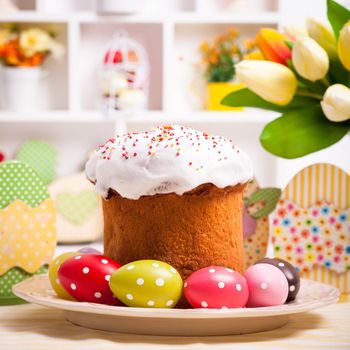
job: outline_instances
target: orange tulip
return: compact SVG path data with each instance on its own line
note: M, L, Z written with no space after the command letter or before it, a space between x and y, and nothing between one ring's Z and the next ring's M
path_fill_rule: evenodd
M282 34L273 29L269 28L262 28L258 33L256 38L257 44L259 48L266 60L273 61L282 64L287 65L287 60L291 59L291 50L284 41L289 39Z

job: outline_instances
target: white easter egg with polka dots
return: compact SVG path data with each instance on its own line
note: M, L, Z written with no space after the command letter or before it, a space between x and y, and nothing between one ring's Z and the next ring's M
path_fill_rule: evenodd
M125 304L129 306L136 307L167 308L173 308L181 297L183 283L180 275L173 267L166 263L155 260L138 260L130 263L121 267L112 274L110 281L110 287L115 296Z
M111 276L121 265L116 262L112 259L106 256L94 254L79 254L65 260L58 269L58 276L61 286L77 301L89 302L103 304L114 305L118 303L118 299L113 295L109 287L109 283Z
M6 208L12 202L17 199L22 201L32 208L36 207L46 199L49 198L49 195L47 187L45 183L34 169L27 164L14 160L0 163L0 209Z

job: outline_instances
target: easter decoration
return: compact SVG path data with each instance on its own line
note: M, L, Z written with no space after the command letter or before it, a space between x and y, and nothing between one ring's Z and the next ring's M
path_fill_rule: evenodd
M262 28L258 33L256 39L257 45L263 56L263 60L243 60L235 66L238 79L244 84L246 88L233 92L225 97L222 101L222 105L238 107L242 106L266 109L282 113L280 117L267 124L260 135L260 141L263 147L269 152L282 158L298 158L333 145L343 138L350 131L350 58L349 51L350 31L350 11L333 0L327 0L327 13L331 28L313 19L307 20L307 33L289 33L283 34L271 28Z
M63 261L58 270L58 275L60 283L63 287L75 300L96 303L111 305L116 305L119 301L113 294L109 287L109 283L111 276L121 265L106 256L90 254L78 254Z
M0 163L0 279L0 304L13 304L23 302L12 293L11 286L32 275L47 272L47 267L53 256L56 244L56 230L55 225L56 213L53 201L49 197L46 184L32 167L27 164L14 160Z
M101 203L101 199L94 190L93 186L86 178L85 173L81 172L73 175L61 177L53 181L49 186L50 197L54 200L57 210L57 237L59 243L76 243L94 241L102 236L103 228L103 224Z
M43 141L37 140L29 140L22 145L18 151L16 155L16 159L25 163L29 164L39 175L47 185L53 180L56 175L57 152L55 148L51 145Z
M297 268L302 277L334 285L343 293L350 293L350 191L350 177L345 171L331 164L321 163L308 166L295 175L284 190L275 210L271 215L272 225L272 241L275 257L285 259Z
M84 247L78 250L78 252L82 253L87 254L102 255L102 252L94 248L90 247Z
M6 160L6 158L5 153L0 150L0 162L2 162Z
M140 43L128 37L126 33L119 33L116 34L112 40L106 44L103 50L99 71L100 86L102 93L101 108L107 112L111 112L117 110L135 110L144 109L147 105L149 78L149 61L147 53Z
M288 262L282 259L274 258L264 258L256 262L256 264L263 263L270 264L280 269L287 279L288 283L288 296L286 302L293 301L296 297L299 291L300 287L300 278L299 274L294 266Z
M243 231L244 239L245 261L245 268L247 268L258 260L266 256L269 234L269 223L268 216L274 209L281 193L281 190L277 188L265 188L261 189L256 179L255 178L246 184L243 194L244 205L243 210Z
M246 278L249 290L249 295L247 307L256 307L275 306L283 304L286 302L288 295L288 282L283 272L277 267L270 264L260 263L251 266L245 271L244 276Z
M191 274L187 279L184 285L184 295L191 305L195 308L217 308L222 309L233 308L237 308L246 306L248 300L249 292L246 280L241 274L229 268L217 266L209 266L211 267L203 268Z
M175 306L181 297L183 283L180 274L170 265L160 261L154 260L140 260L124 265L113 273L110 282L110 287L115 296L125 304L129 306L136 307L171 308Z
M119 306L121 301L125 306L143 308L189 308L225 309L249 307L275 306L294 301L299 291L300 285L299 274L293 266L283 259L261 259L245 271L243 275L233 269L222 266L210 266L193 272L184 283L178 271L168 264L157 260L142 260L134 261L122 266L112 259L91 248L84 248L86 252L72 252L61 254L51 264L49 270L49 280L53 289L59 298L74 301L95 303ZM188 304L181 300L183 296Z
M48 271L50 283L53 289L58 296L58 297L69 300L74 300L72 296L64 289L59 279L58 272L59 269L64 261L71 257L78 255L79 255L79 252L68 252L60 255L54 259L51 263L49 267L49 271Z

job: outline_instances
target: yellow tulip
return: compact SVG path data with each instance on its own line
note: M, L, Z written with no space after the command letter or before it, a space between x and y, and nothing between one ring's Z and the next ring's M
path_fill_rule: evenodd
M350 21L343 26L343 27L340 32L339 38L338 41L338 52L339 58L341 62L346 69L350 71Z
M350 89L344 85L340 84L334 84L327 89L321 102L321 106L324 113L328 119L334 122L341 122L350 119Z
M300 37L308 36L308 33L306 27L302 25L293 25L291 24L284 27L284 31L287 37L294 41L295 40Z
M239 80L255 93L267 101L279 105L287 105L292 99L297 88L297 81L295 75L290 69L283 65L275 62L259 60L247 60L239 62L236 66L236 73Z
M300 76L313 82L320 79L324 78L328 71L329 67L329 59L327 54L325 50L314 40L308 37L301 37L293 44L292 57L292 61L294 66L296 70Z
M307 19L307 28L309 36L317 42L327 53L331 58L337 57L336 39L334 34L329 25L323 24L323 23L311 18Z

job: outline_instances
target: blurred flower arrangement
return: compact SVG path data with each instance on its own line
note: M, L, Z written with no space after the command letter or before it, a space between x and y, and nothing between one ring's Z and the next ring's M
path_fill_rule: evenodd
M256 42L264 60L244 60L236 65L236 73L239 80L247 87L226 96L221 102L226 106L243 106L261 108L281 112L282 116L276 119L265 126L260 137L260 141L265 149L275 155L286 158L296 158L325 148L337 142L347 134L350 128L350 11L333 0L327 0L328 9L327 14L331 27L312 19L307 20L307 31L288 31L284 34L268 28L261 29L256 37Z
M216 36L213 42L203 41L200 46L200 50L202 61L205 67L205 75L208 82L227 82L232 80L235 76L235 64L242 60L254 52L258 52L256 49L256 43L254 39L240 40L239 32L236 28L232 27L227 30L226 33Z
M256 54L261 55L257 48L255 39L240 40L238 29L231 27L223 34L216 36L212 42L203 41L199 47L201 56L201 60L200 64L204 73L205 78L207 82L207 109L212 110L241 110L241 107L227 107L222 105L221 101L223 97L232 92L243 88L243 84L235 82L236 71L235 66L237 63L245 58L255 57Z
M6 28L0 29L0 60L5 66L16 67L34 67L41 66L50 53L56 58L61 57L64 53L64 47L56 41L54 33L37 28L21 29L15 25L10 28Z

